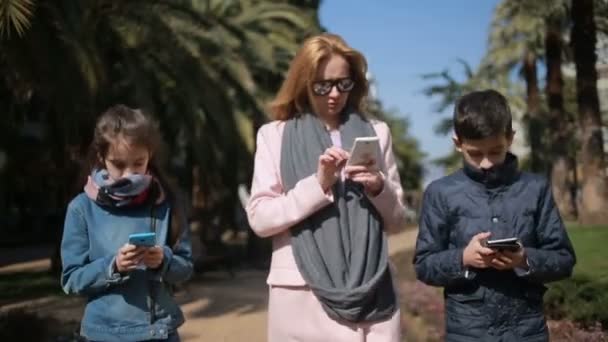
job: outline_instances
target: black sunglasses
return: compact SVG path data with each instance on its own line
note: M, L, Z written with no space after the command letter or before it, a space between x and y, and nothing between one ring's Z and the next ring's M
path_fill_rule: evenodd
M323 96L329 94L335 85L337 89L340 93L350 92L354 87L355 83L352 79L347 77L347 78L332 79L316 81L312 83L312 90L315 95L319 96Z

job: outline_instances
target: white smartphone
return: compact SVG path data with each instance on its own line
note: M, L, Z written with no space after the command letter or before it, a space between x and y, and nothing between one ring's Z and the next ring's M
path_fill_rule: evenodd
M374 136L375 137L360 137L356 138L350 152L350 156L347 162L347 165L360 165L368 163L372 160L378 165L380 147L379 146L379 138Z

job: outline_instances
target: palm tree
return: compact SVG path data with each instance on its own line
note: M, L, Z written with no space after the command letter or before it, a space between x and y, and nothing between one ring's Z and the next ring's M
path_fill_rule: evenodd
M565 218L575 218L577 213L575 194L571 191L574 181L570 175L576 168L576 159L571 153L573 127L570 117L566 112L564 106L564 97L562 71L563 39L563 28L565 24L565 12L562 7L552 11L546 18L545 43L545 52L547 76L546 94L549 110L547 119L550 131L548 135L552 160L550 174L553 193L560 212Z
M534 172L547 173L552 180L553 191L562 215L569 217L576 217L576 207L574 197L572 192L576 163L573 153L572 117L565 111L563 97L562 60L566 54L562 38L567 24L566 3L562 1L540 1L504 0L497 6L492 26L489 42L489 50L486 56L488 60L493 62L499 72L510 73L515 69L520 69L526 83L527 93L527 112L524 118L527 125L527 135L530 148L529 167ZM548 110L543 109L538 83L536 63L544 58L547 70L545 93Z
M119 102L144 108L156 116L160 122L172 161L179 158L180 180L186 189L195 178L199 179L199 193L205 204L219 207L225 217L230 221L238 183L248 179L253 143L253 126L266 120L263 107L264 98L275 90L289 61L300 41L305 35L318 30L316 12L308 6L304 10L289 3L271 3L267 1L194 1L168 0L119 2L104 0L84 2L63 0L34 2L25 0L11 0L0 5L0 83L1 109L11 121L0 126L6 132L16 132L34 98L38 104L36 111L43 113L42 120L50 126L56 165L67 172L71 165L65 157L71 146L85 146L89 140L95 115L110 105ZM71 182L65 177L56 181Z
M495 65L498 72L508 74L515 70L519 69L524 78L526 85L526 109L523 119L527 127L526 136L530 146L529 165L530 169L535 172L542 172L546 169L543 148L543 117L536 65L543 55L543 19L534 13L538 4L533 4L516 0L505 0L498 4L492 21L488 43L489 47L485 59Z
M83 112L95 113L114 102L135 103L158 115L170 143L181 133L193 144L210 148L198 150L194 157L205 167L211 164L220 170L215 176L205 174L210 189L227 181L226 177L234 177L232 171L240 169L221 157L225 153L232 156L238 151L247 151L248 156L253 148L252 121L261 122L265 119L263 101L276 87L301 37L313 29L311 13L287 4L273 4L257 1L197 1L192 4L188 1L133 1L127 2L95 1L84 6L79 2L61 1L52 3L40 3L25 37L7 41L8 63L16 73L26 74L20 79L35 80L36 91L49 103L62 104L56 111L64 114ZM78 126L90 126L92 115L75 114L68 122L85 122ZM57 86L57 80L70 77L66 85ZM42 47L32 42L47 41ZM77 140L88 141L87 135ZM40 75L50 75L41 79L35 79ZM48 62L48 54L55 60Z
M10 37L11 35L16 34L19 36L23 35L30 25L30 20L34 8L34 4L32 0L4 0L0 5L0 38Z
M526 113L524 119L527 125L527 137L530 147L529 165L532 172L539 172L544 169L541 155L542 143L541 104L541 99L538 82L537 69L537 64L538 58L536 54L528 50L524 53L522 71L525 79L526 89Z
M582 181L580 221L585 224L608 223L608 191L606 183L606 166L604 158L602 131L602 123L600 114L597 88L596 53L596 28L594 18L594 0L575 0L572 2L571 17L572 22L571 41L576 67L577 81L576 79L579 124L581 139L581 145L580 152L582 168Z
M469 92L482 89L494 89L502 93L507 98L513 111L516 115L522 112L525 104L522 100L524 90L519 86L511 81L507 74L501 72L497 72L496 66L489 61L489 59L484 59L478 69L475 71L464 61L460 60L459 62L464 69L465 79L461 81L454 78L447 69L438 73L431 73L421 76L426 80L437 80L440 82L426 87L423 92L426 96L439 98L435 110L439 113L443 112L449 107L453 105L459 97ZM458 153L454 150L450 155L437 159L435 163L445 168L449 171L453 171L461 166L461 159ZM452 121L452 117L450 116L443 119L436 125L435 129L436 133L446 135L451 133L453 129Z

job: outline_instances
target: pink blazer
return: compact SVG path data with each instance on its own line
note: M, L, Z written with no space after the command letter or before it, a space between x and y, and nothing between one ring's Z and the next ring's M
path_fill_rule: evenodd
M273 250L269 275L266 282L271 285L301 286L306 284L297 267L292 251L289 228L333 201L333 195L324 193L314 174L299 181L291 191L285 193L282 186L280 167L280 160L283 129L285 125L285 121L273 121L261 127L258 132L251 195L246 208L250 226L259 237L273 237ZM405 226L405 210L402 198L403 191L392 151L392 141L389 129L385 122L371 121L379 139L384 159L379 165L385 179L384 188L379 195L370 199L383 218L385 230L390 232L399 230Z

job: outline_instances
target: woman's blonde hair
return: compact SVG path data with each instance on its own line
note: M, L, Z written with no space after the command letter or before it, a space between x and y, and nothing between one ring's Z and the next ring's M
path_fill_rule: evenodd
M291 63L286 77L276 97L270 104L270 112L274 120L287 120L296 115L313 109L310 100L313 95L312 87L319 65L326 59L334 55L339 55L345 58L349 64L351 77L356 85L350 92L346 106L363 115L365 101L368 91L368 82L366 77L367 67L367 62L364 56L358 51L350 47L339 35L325 33L308 38L297 53Z

